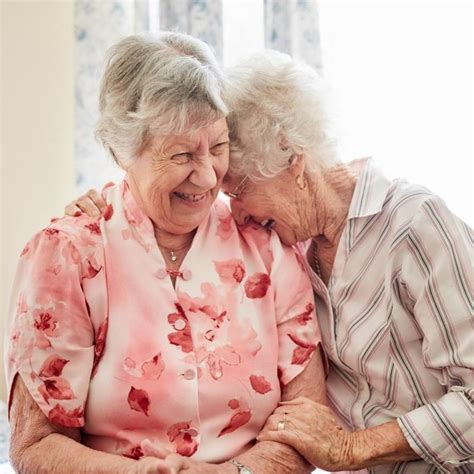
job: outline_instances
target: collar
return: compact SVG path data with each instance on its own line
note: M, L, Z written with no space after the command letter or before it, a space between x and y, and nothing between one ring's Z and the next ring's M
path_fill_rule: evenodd
M355 160L349 164L353 164L359 161L365 161L362 171L357 181L353 196L351 202L348 214L348 219L366 217L377 214L381 211L387 195L392 183L381 171L375 164L371 158L367 158L360 160Z

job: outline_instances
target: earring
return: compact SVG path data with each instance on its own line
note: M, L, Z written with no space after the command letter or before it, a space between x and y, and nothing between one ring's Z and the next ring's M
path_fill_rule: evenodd
M299 188L299 189L303 190L306 188L307 184L305 179L303 175L298 175L296 179L296 183Z

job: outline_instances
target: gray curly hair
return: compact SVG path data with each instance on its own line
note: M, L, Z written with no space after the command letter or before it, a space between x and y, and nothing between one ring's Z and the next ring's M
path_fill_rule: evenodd
M184 34L165 32L155 36L130 36L122 40L109 50L105 71L101 82L99 106L100 114L96 135L118 164L125 168L129 165L153 134L178 134L190 129L196 129L226 115L228 110L221 97L223 89L223 75L210 49L204 42Z
M289 158L296 153L305 155L307 169L311 172L318 168L333 166L339 162L334 125L328 112L328 97L326 84L311 67L295 61L287 55L270 49L254 54L236 65L226 70L226 87L224 98L230 110L227 118L229 127L231 144L229 174L237 176L248 176L254 181L275 176L288 166Z

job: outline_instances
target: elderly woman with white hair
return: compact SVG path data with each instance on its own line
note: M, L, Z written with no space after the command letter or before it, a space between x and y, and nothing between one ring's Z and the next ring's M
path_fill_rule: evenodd
M253 223L238 231L227 205L216 199L228 167L227 108L222 99L223 78L209 49L199 41L183 35L168 33L151 40L131 36L113 47L101 86L99 136L126 174L124 181L103 191L107 204L102 217L92 218L84 214L57 219L31 239L21 254L8 321L6 352L7 375L10 394L11 460L16 471L27 473L151 473L176 471L234 473L311 472L312 466L289 445L271 441L255 443L255 438L280 401L305 396L320 404L325 402L324 378L311 284L293 249L281 245L277 235Z
M329 407L304 397L282 404L268 420L265 431L258 439L280 441L296 449L312 464L330 471L367 469L375 473L472 472L474 429L473 421L474 339L472 312L472 230L449 211L442 200L424 188L400 180L390 181L367 159L341 163L328 114L324 84L313 70L280 53L267 51L255 55L229 70L226 103L231 109L228 119L231 143L230 166L222 187L230 197L233 215L240 225L256 223L275 230L284 244L299 246L302 262L311 276L324 348L329 367L326 383ZM291 289L293 280L287 275L287 289ZM84 199L79 199L78 206L85 207ZM99 198L95 200L99 207L105 206Z

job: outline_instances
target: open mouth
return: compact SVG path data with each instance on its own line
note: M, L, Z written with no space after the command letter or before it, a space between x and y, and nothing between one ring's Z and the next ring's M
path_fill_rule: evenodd
M179 198L185 201L194 203L202 201L206 197L207 193L197 194L191 194L180 192L174 192L174 196L175 195Z

